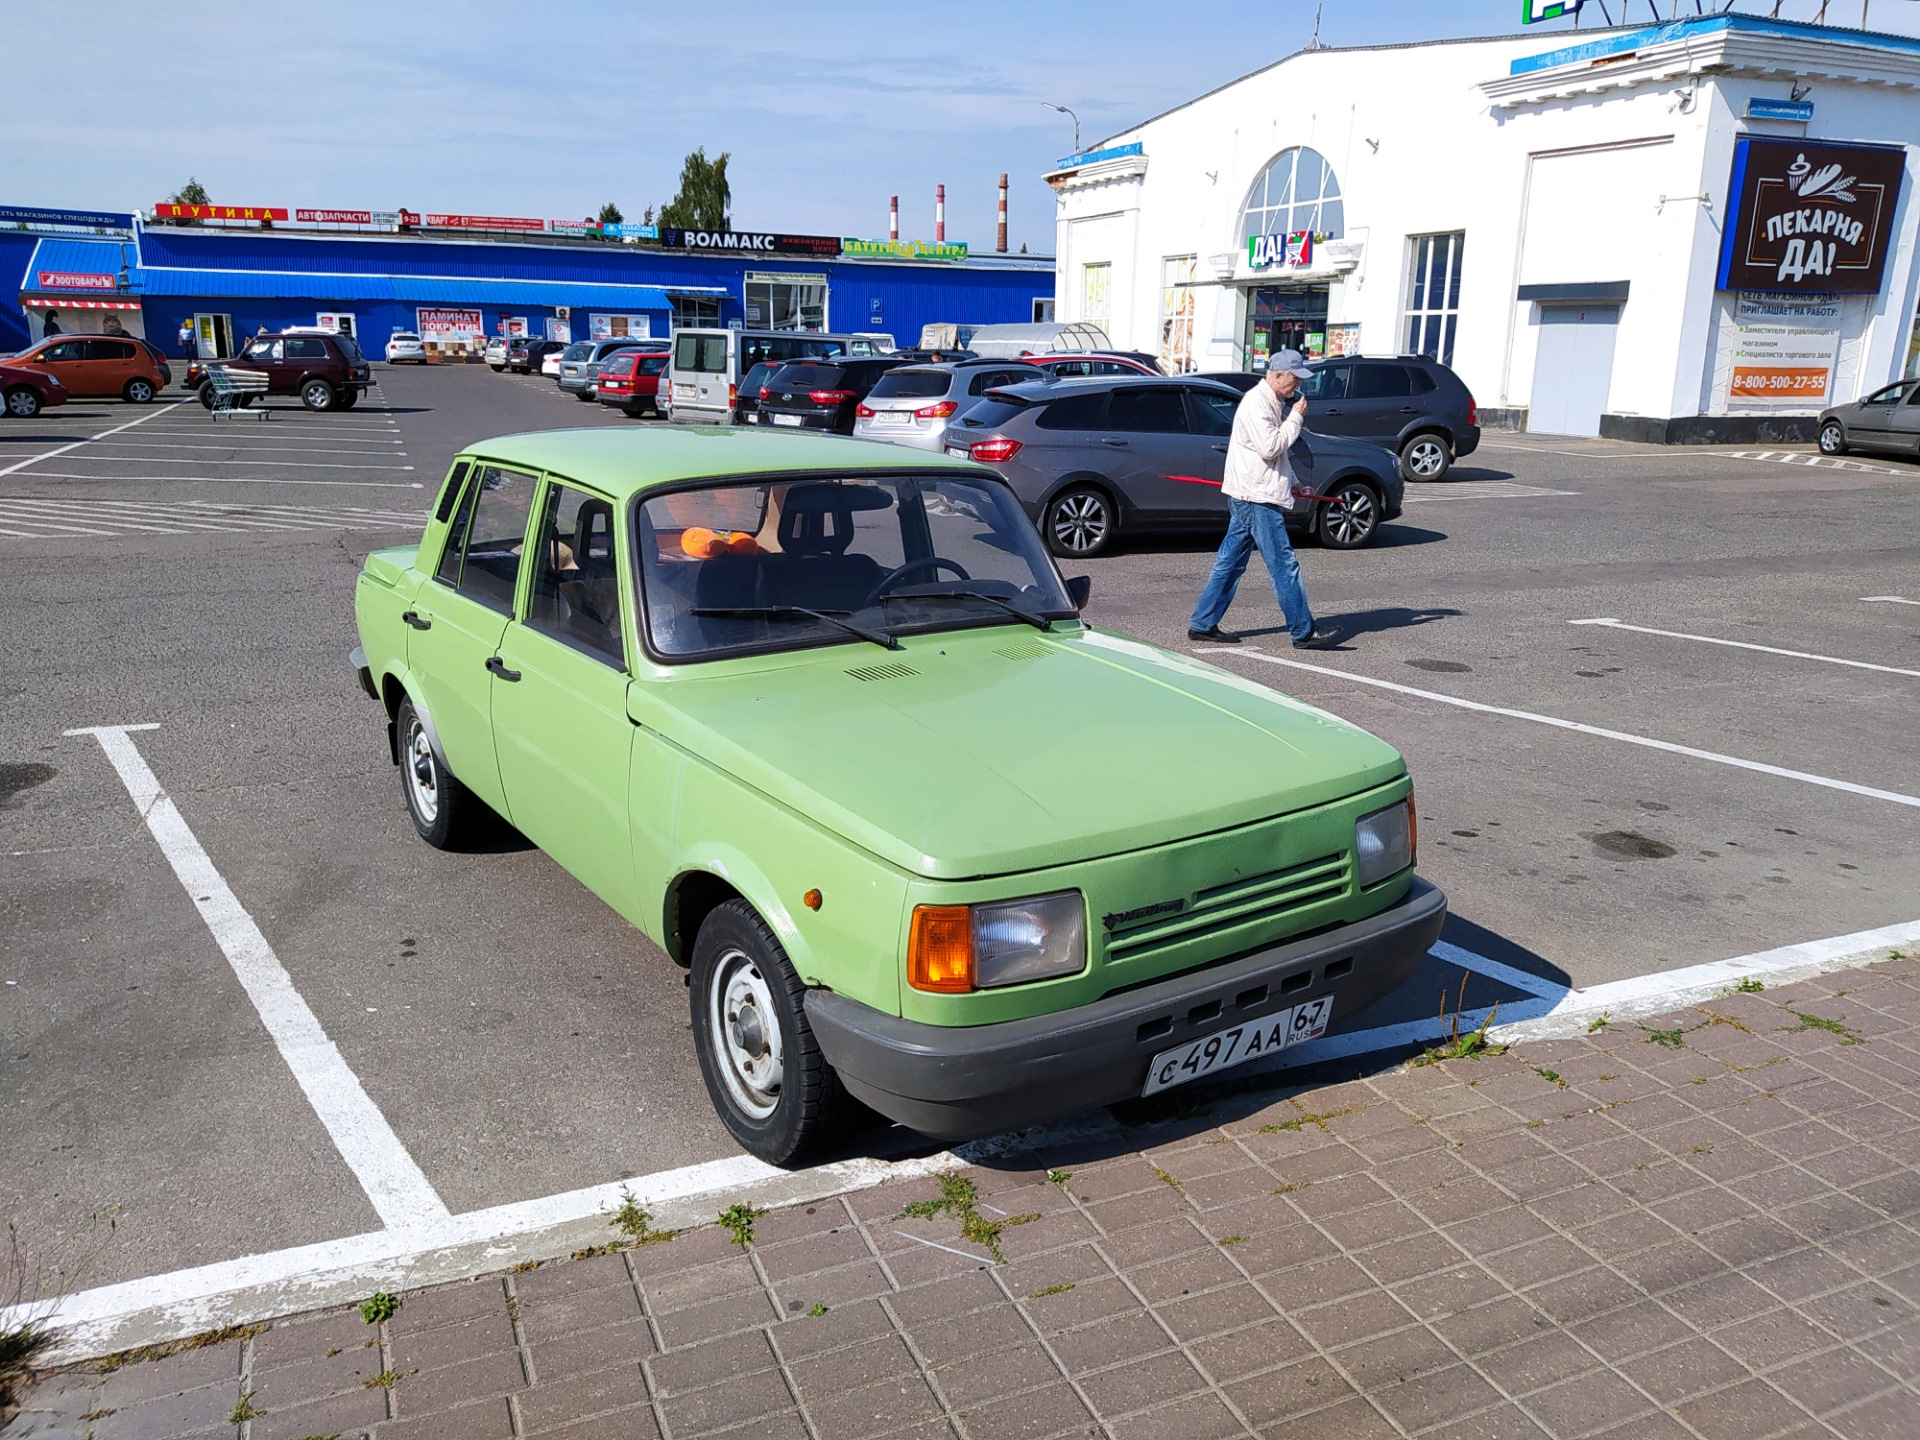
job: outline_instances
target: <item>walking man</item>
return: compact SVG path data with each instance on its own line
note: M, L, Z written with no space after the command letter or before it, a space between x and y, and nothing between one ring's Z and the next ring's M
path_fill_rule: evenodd
M182 320L179 332L179 342L184 356L190 360L197 358L196 332L191 317Z
M1288 452L1303 428L1308 401L1297 394L1302 380L1311 377L1298 350L1284 349L1273 355L1265 378L1248 391L1235 411L1222 488L1230 508L1230 525L1190 621L1189 640L1226 644L1239 643L1239 635L1219 629L1254 549L1258 549L1268 570L1296 649L1337 643L1340 631L1315 627L1285 523L1296 502Z

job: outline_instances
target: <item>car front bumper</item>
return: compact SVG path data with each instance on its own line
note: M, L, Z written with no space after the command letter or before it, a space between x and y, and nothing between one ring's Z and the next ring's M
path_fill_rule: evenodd
M1028 1125L1141 1095L1155 1054L1330 994L1336 1021L1348 1019L1403 984L1438 937L1448 908L1442 891L1416 877L1406 897L1381 913L1305 939L1287 942L1106 997L1068 1011L980 1026L937 1026L891 1016L831 991L809 990L806 1015L824 1053L852 1094L882 1115L939 1139L958 1140Z

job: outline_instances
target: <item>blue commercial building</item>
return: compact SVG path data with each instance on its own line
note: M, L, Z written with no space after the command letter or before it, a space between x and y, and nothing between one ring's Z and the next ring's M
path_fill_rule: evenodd
M178 355L182 322L194 326L203 353L227 351L239 336L298 325L351 330L374 357L394 330L420 332L446 354L469 351L485 336L509 332L577 339L606 334L666 335L673 326L704 325L890 333L902 346L916 344L923 324L1031 322L1051 305L1055 283L1051 256L997 255L948 260L707 250L687 251L614 241L146 225L135 222L122 234L0 230L0 348L16 348L42 336L50 313L61 331L126 330Z

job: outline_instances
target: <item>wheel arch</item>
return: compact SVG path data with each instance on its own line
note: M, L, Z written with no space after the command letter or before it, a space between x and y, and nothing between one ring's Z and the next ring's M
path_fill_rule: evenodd
M663 947L674 962L684 969L691 967L694 942L704 921L712 911L734 899L750 900L727 878L708 869L689 869L679 873L667 887L662 914Z
M1104 494L1114 509L1116 522L1122 520L1130 508L1122 491L1110 478L1097 471L1072 471L1058 478L1046 488L1038 505L1042 512L1061 494L1069 489L1083 487L1095 489Z
M1422 435L1433 435L1445 443L1450 453L1456 450L1456 440L1451 428L1440 420L1428 416L1412 422L1401 434L1395 450L1403 450L1412 441Z

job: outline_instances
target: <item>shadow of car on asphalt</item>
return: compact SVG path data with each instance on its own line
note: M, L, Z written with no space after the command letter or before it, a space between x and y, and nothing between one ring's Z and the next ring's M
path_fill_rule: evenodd
M1217 550L1224 533L1223 526L1217 529L1134 534L1122 533L1110 554L1100 559L1129 554L1206 554ZM1354 553L1436 543L1448 540L1449 534L1398 521L1383 522L1373 544ZM1291 537L1296 551L1312 551L1322 549L1315 541L1298 535ZM1062 557L1061 564L1076 563L1072 558Z

